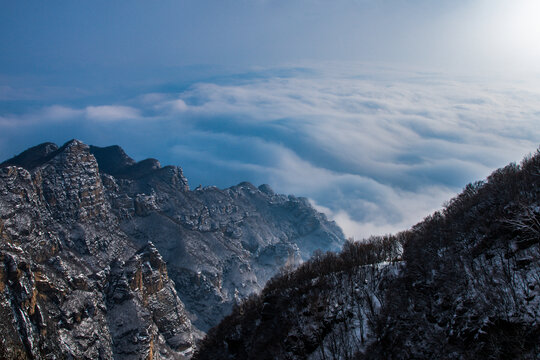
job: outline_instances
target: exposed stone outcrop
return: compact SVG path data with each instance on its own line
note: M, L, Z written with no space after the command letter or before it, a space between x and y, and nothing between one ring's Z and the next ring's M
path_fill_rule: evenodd
M223 191L212 186L191 191L181 169L174 166L162 166L154 159L136 162L117 146L102 148L91 146L73 140L60 147L49 142L28 150L0 165L0 339L0 358L173 359L189 357L202 333L218 322L238 300L259 289L282 265L298 263L316 249L337 249L344 240L339 228L313 209L305 199L276 195L267 185L257 188L247 182Z
M154 244L150 243L139 251L125 263L118 261L114 262L111 269L107 292L108 316L108 321L113 337L115 359L136 357L142 354L144 358L152 358L156 353L159 344L159 358L169 357L174 355L191 355L195 343L190 321L187 317L183 303L179 300L173 284L168 278L166 265Z

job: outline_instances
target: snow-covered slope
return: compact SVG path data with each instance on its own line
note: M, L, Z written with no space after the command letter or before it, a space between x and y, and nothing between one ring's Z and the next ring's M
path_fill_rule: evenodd
M467 359L498 358L537 359L540 355L540 198L540 151L518 165L512 164L496 171L485 181L470 184L440 212L436 212L409 230L398 234L372 238L361 243L347 243L341 253L320 253L294 271L285 272L271 280L259 296L253 296L240 305L215 328L210 331L196 355L195 359L372 359Z

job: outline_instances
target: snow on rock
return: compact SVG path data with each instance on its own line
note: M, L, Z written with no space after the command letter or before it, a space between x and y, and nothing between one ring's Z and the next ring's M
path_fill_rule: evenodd
M60 147L50 143L38 145L0 164L0 358L75 358L79 359L120 358L174 359L191 357L198 341L208 329L218 323L238 301L263 287L265 282L284 265L297 265L317 248L338 249L344 241L341 230L316 211L303 199L274 194L269 187L256 188L247 182L223 191L213 186L191 192L181 169L175 166L162 166L155 158L136 162L117 146L104 148L89 146L73 139Z

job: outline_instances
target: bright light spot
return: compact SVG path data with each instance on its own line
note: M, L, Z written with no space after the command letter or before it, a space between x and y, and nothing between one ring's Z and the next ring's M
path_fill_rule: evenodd
M529 46L533 49L539 48L540 42L540 2L537 0L522 0L518 1L512 2L512 7L508 9L507 20L505 25L503 21L503 30L506 30L508 34L508 40L512 42L517 46Z
M506 2L500 7L498 17L493 23L495 39L495 42L499 41L500 51L505 57L519 61L522 64L532 64L540 60L540 0L515 0Z
M540 0L477 0L472 3L465 5L449 17L448 27L450 32L454 37L449 37L450 44L459 44L455 49L455 60L460 62L462 57L476 65L480 71L497 69L498 74L514 74L535 73L540 71Z

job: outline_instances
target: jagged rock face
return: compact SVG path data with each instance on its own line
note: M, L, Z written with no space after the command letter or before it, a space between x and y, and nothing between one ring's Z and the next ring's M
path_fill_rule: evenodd
M51 145L36 147L40 152L22 154L10 162L29 167L4 166L0 168L0 270L0 317L4 341L0 344L0 358L84 358L88 359L129 358L178 358L190 352L193 341L191 324L167 274L165 266L155 249L147 247L134 255L136 247L122 231L108 201L96 161L87 146L77 141L71 141L59 149ZM122 286L115 259L126 260L125 276L137 274L139 287L128 287L125 294L131 307L113 301L109 295L121 292ZM127 326L120 329L114 319L120 312L125 318L134 319L135 325L126 332ZM160 274L158 287L149 286L156 280L155 272ZM160 319L166 315L168 323ZM37 159L41 153L46 159Z
M190 354L194 343L193 332L183 304L178 297L173 284L168 278L166 266L160 254L153 244L149 243L125 263L118 261L114 262L111 268L107 292L108 316L107 320L113 334L115 334L114 353L116 358L153 358L156 351L160 351L159 358Z
M196 315L194 322L201 330L206 331L228 312L236 300L262 288L265 282L275 273L276 269L289 263L293 265L308 257L315 248L335 249L340 246L342 238L339 230L314 211L304 199L268 194L246 183L224 190L211 187L190 192L180 192L161 183L161 191L151 191L147 194L133 193L130 189L139 187L130 182L123 181L118 183L123 197L132 199L133 207L130 213L124 214L120 226L128 236L138 242L154 241L169 265L170 275L177 285L178 292L190 311ZM127 207L119 207L118 211L125 211Z
M0 358L66 358L171 359L189 357L202 333L219 321L236 301L261 288L281 265L298 263L316 249L337 249L343 241L343 235L337 226L313 210L307 200L275 194L266 186L257 188L247 183L223 190L212 187L190 191L180 168L171 166L161 167L156 159L134 162L118 147L90 147L74 139L60 148L50 143L39 145L0 165L0 322Z
M308 258L315 249L338 250L343 242L343 234L339 228L313 209L306 199L274 194L267 184L257 188L248 182L223 190L213 187L200 188L190 191L180 168L171 166L161 168L157 162L151 159L138 163L128 160L115 147L103 148L91 147L99 163L112 158L115 164L120 164L120 170L112 169L109 161L104 168L109 171L102 176L110 202L124 233L139 246L152 240L168 264L169 275L175 283L179 295L192 315L193 322L199 329L206 331L228 313L235 302L260 289L278 268L288 264L295 265Z

